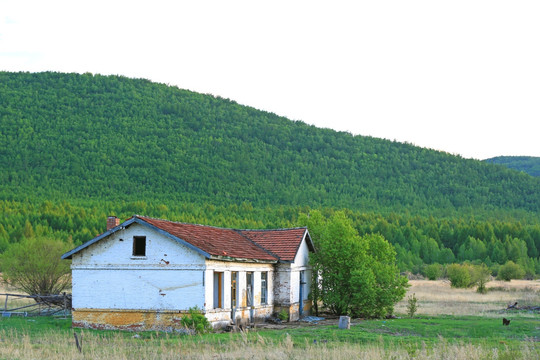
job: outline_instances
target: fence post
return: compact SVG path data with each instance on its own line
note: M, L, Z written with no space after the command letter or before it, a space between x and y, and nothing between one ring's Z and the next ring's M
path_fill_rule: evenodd
M67 317L67 305L66 292L63 292L63 296L64 312L64 319L68 318Z

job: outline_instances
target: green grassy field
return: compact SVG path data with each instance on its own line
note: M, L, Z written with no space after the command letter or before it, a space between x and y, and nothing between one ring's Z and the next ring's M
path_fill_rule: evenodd
M227 333L220 332L193 336L178 333L103 331L71 328L71 320L57 317L0 317L0 359L234 359L430 359L540 359L540 313L529 311L505 311L506 305L518 301L522 306L540 304L540 281L492 282L488 287L492 288L487 295L478 294L472 289L452 289L446 281L411 281L410 293L415 293L419 301L419 308L416 316L411 319L404 316L406 299L396 305L398 319L378 320L353 319L350 330L339 330L335 320L328 319L317 324L296 322L284 325L277 329L259 327L245 332ZM82 343L82 353L76 348L74 332ZM512 320L509 326L502 326L502 317Z
M46 317L37 318L3 318L0 322L0 358L5 359L27 359L39 357L63 359L84 358L132 359L137 358L198 358L202 359L227 358L277 359L298 358L315 358L324 353L338 359L350 358L351 353L362 353L364 358L428 358L529 359L540 358L540 317L526 317L512 313L510 326L503 326L501 319L470 316L421 316L411 319L372 320L354 321L350 330L341 330L335 325L310 325L274 330L263 329L237 333L217 333L194 336L170 333L148 332L134 333L130 332L71 329L70 319ZM79 353L75 345L74 332L82 339L82 353ZM459 357L462 352L467 357Z

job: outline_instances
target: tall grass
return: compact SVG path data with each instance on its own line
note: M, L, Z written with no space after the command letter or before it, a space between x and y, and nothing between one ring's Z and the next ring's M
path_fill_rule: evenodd
M428 347L423 344L405 344L401 346L386 346L382 344L364 344L337 343L316 344L305 341L297 345L289 336L278 341L260 337L242 337L235 340L217 343L206 343L203 336L195 340L184 341L164 335L148 339L126 337L121 334L105 335L92 332L81 332L82 342L82 353L75 347L75 341L71 334L45 333L38 337L32 337L27 334L10 331L0 331L0 359L103 359L116 360L139 359L265 359L273 360L290 359L331 359L335 360L346 359L507 359L536 359L540 357L540 352L533 342L524 342L519 349L500 348L464 343L449 343L442 339L433 346Z
M497 317L508 316L503 310L508 304L518 301L520 305L540 305L540 281L491 282L487 286L493 290L484 295L476 293L475 289L451 289L449 283L442 281L411 281L410 293L414 293L418 299L418 319L405 319L365 321L356 319L350 331L339 331L336 326L303 326L276 331L268 330L236 334L216 334L196 336L151 332L137 334L128 332L70 329L70 321L57 318L0 318L0 359L123 359L305 359L459 359L540 359L540 350L540 325L536 325L540 315L534 313L512 314L512 325L504 328ZM82 353L75 347L74 330L82 341ZM406 300L396 308L406 312ZM481 318L465 315L487 315ZM516 316L527 317L520 320ZM441 316L447 314L457 316Z

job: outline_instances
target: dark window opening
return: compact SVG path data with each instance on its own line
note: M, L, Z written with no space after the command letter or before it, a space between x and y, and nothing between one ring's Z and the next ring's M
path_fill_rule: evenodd
M133 256L146 256L146 237L144 236L134 236L133 241Z
M261 275L261 304L267 304L268 298L267 299L268 289L268 273L266 272L262 272Z
M214 308L223 308L223 272L214 272Z

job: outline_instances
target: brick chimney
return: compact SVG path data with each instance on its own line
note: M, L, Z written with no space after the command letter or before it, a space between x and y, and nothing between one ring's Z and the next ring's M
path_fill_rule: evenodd
M115 216L108 216L107 221L107 231L119 225L120 223L120 219Z

